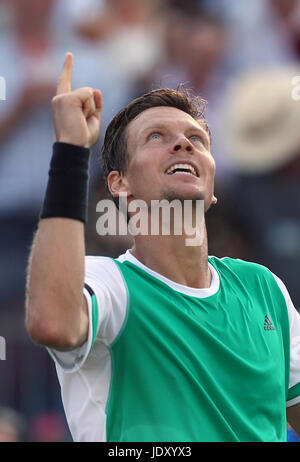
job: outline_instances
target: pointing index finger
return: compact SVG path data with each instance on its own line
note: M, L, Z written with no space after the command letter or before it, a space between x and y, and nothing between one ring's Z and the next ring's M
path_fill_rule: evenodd
M71 92L72 88L71 87L72 74L73 70L73 65L74 61L72 53L68 52L66 55L62 71L58 81L57 91L57 95L63 93Z

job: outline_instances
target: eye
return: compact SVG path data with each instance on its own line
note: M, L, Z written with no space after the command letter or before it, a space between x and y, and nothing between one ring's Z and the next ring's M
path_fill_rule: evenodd
M150 134L149 138L152 140L157 140L161 138L161 134L157 132L154 132Z
M194 143L197 142L201 142L202 144L202 140L200 136L196 135L192 135L189 139L190 139L190 141Z

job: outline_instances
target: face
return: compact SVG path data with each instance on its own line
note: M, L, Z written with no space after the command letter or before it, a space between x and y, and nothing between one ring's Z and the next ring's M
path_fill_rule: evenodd
M201 199L205 201L205 211L209 208L214 198L213 194L214 184L215 163L210 151L210 142L208 134L201 124L188 114L178 109L171 107L154 107L143 112L130 122L127 128L127 148L129 155L128 167L126 173L120 177L119 174L111 172L110 187L115 196L120 192L127 192L129 199L141 199L150 204L150 200L159 200L166 199L170 201L174 199L187 200Z

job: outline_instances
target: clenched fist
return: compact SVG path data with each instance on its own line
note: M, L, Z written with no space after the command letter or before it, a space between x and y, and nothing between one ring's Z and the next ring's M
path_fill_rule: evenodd
M67 53L62 71L58 83L56 96L52 100L52 105L55 129L56 137L56 141L68 143L89 148L96 142L100 132L102 103L102 95L100 90L87 87L80 88L72 91L71 83L73 68L73 54Z

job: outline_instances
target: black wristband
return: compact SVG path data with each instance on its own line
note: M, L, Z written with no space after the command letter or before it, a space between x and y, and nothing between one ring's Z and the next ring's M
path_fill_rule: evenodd
M50 166L48 183L42 208L40 218L59 217L71 218L85 223L87 221L88 189L88 174L90 149L66 143L58 142L53 143L53 154Z

